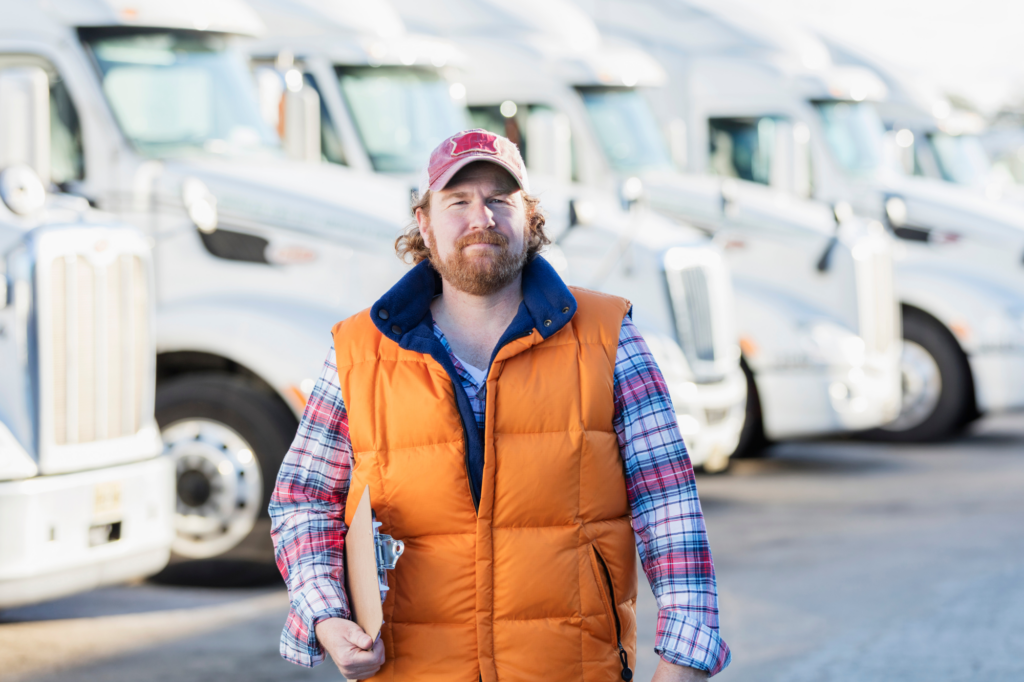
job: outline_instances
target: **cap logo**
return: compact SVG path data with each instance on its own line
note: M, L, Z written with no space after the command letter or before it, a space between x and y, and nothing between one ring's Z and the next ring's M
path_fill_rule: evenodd
M489 133L478 131L471 131L452 140L452 156L459 156L470 152L484 153L498 155L497 142L497 136Z

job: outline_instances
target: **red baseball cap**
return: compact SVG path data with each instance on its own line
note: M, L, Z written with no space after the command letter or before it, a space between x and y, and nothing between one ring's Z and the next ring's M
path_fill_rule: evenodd
M460 132L441 142L432 152L426 173L420 184L420 191L430 190L437 191L443 189L458 171L470 163L484 161L496 164L508 171L523 191L529 192L529 187L526 168L521 155L516 145L506 138L482 129L474 129Z

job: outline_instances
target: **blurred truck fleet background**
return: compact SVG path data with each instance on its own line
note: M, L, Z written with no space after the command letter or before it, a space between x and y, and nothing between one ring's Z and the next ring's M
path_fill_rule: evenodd
M1 0L0 17L0 597L1 609L158 572L168 561L226 556L269 541L265 506L329 344L330 325L372 304L406 269L393 251L431 148L456 131L478 126L507 136L521 148L554 243L542 254L571 283L625 296L634 303L633 317L664 372L693 464L712 474L781 440L845 434L869 441L927 442L950 438L982 415L1024 408L1024 126L1001 118L995 126L870 54L791 24L681 0L178 0Z

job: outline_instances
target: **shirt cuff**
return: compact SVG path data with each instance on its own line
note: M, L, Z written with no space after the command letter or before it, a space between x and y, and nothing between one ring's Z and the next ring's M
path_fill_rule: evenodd
M315 599L301 599L292 601L280 644L280 653L285 660L306 667L314 667L325 660L326 653L319 643L315 633L315 627L321 621L335 617L350 620L351 615L343 589L317 589ZM316 601L315 607L311 606L310 601Z
M655 652L667 662L706 671L712 676L722 671L731 661L731 653L728 646L720 636L718 630L680 612L669 609L660 609L658 617Z

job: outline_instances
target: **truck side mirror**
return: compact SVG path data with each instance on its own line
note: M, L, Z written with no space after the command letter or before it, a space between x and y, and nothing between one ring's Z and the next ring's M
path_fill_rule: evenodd
M810 198L813 193L813 165L810 144L810 130L807 124L803 122L798 122L793 125L792 131L794 148L793 159L794 163L793 172L793 190L795 195L802 198Z
M282 119L279 128L282 133L284 149L289 158L310 162L321 162L321 139L320 98L314 88L305 83L301 73L295 69L288 71L285 77L287 87L283 96Z
M798 197L806 198L811 195L812 185L810 146L810 132L806 123L775 119L773 123L774 135L770 164L770 185Z
M915 167L915 137L912 131L908 129L887 131L885 138L885 155L890 165L896 168L906 175L914 175Z
M49 81L44 69L32 66L0 68L0 168L16 165L29 166L45 184L50 178L50 126Z
M530 173L551 177L560 182L569 183L572 179L572 159L571 132L568 116L542 107L530 112L527 127L527 166Z
M794 189L795 147L793 137L793 126L789 121L780 119L761 119L762 122L770 121L771 125L763 124L758 124L759 138L762 134L762 127L773 132L773 139L769 138L771 149L769 160L769 185L792 195Z
M676 117L670 121L667 127L667 136L671 158L676 168L680 171L685 172L688 164L687 129L685 121Z

